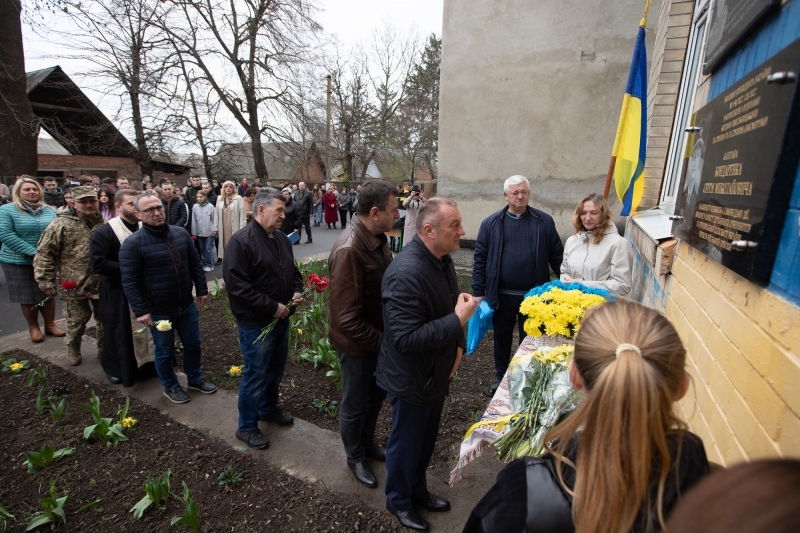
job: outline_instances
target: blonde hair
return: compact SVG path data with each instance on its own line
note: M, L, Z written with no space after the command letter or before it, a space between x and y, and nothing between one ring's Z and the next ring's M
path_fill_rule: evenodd
M676 331L668 319L656 311L631 301L618 300L588 310L575 340L574 363L587 390L585 400L572 415L548 434L548 447L556 458L556 469L561 483L573 497L572 510L576 533L627 533L632 527L640 510L645 504L648 531L656 516L663 530L664 520L662 504L665 483L673 465L667 435L676 431L681 438L686 425L673 413L673 403L682 389L685 378L685 349ZM572 492L564 483L562 471L564 461L575 468L575 484ZM574 465L564 456L573 438L577 440L577 455ZM649 501L652 472L658 475L657 502Z
M581 215L584 203L588 201L594 202L600 211L600 219L592 231L594 244L599 244L604 235L605 231L612 222L613 214L606 199L602 195L595 193L590 193L582 198L578 203L572 218L572 222L575 229L575 235L586 230L581 220Z
M230 199L234 198L237 194L237 188L235 184L231 181L224 181L221 187L221 194L224 200L225 199ZM231 186L233 190L233 194L229 196L226 194L225 187L227 186L229 185Z
M21 202L20 193L22 186L26 183L30 183L35 185L39 193L39 204L47 205L44 200L44 190L41 184L36 179L29 175L22 175L17 180L13 186L12 191L12 197L15 207L21 212L26 212L26 211Z

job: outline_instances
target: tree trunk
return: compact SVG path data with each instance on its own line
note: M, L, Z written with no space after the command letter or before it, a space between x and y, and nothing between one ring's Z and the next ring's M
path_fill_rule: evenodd
M0 111L0 177L6 176L11 177L21 174L36 175L38 164L37 143L39 122L34 113L27 97L23 42L21 28L21 0L0 0L0 48L3 52L0 58Z
M348 178L352 179L353 175L353 156L351 148L352 144L352 132L349 123L345 123L345 172ZM329 182L334 178L329 176Z
M152 159L149 151L142 121L141 109L139 95L141 88L140 72L141 66L141 57L134 50L132 60L133 75L128 88L132 111L132 117L135 134L135 138L138 150L140 168L143 175L153 175L153 168Z
M246 91L247 105L249 117L249 126L248 133L251 139L251 147L254 160L254 164L256 176L263 180L269 180L268 170L265 163L261 140L261 130L259 125L258 110L258 106L254 91Z

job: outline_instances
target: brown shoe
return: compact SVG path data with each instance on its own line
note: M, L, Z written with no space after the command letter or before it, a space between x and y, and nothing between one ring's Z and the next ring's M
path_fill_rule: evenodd
M79 349L68 347L67 359L70 365L76 366L80 365L82 361L82 357Z
M29 331L32 343L40 343L44 341L44 337L40 329L38 324L36 325L29 325Z
M59 337L66 337L66 332L58 328L55 324L55 322L50 322L45 324L45 334L50 336Z

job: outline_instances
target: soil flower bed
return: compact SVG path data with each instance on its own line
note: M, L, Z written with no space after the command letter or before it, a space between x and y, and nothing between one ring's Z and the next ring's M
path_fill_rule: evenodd
M3 438L0 466L0 504L13 518L0 514L0 530L19 531L43 508L39 501L51 497L51 486L55 487L55 501L62 502L66 524L56 515L52 530L89 532L128 531L190 531L183 525L169 526L174 517L185 516L187 507L182 500L184 481L197 508L199 531L275 532L358 531L401 531L397 522L386 513L342 497L294 478L246 453L237 452L221 441L176 423L153 408L132 399L122 422L127 440L111 446L94 439L83 441L84 429L94 423L91 414L80 405L89 402L93 389L99 399L101 416L116 419L119 406L125 405L125 397L118 388L99 386L20 350L3 354L2 359L30 360L31 372L41 366L45 370L47 386L66 390L66 407L60 422L54 422L44 409L41 413L35 408L39 382L30 388L26 384L27 371L21 375L0 374L0 428ZM146 495L143 490L148 478L160 478L170 471L172 495L163 502L163 508L152 504L138 521L130 509ZM44 446L59 450L74 448L70 453L55 453L58 457L29 473L25 452L36 452L35 458L53 453ZM241 473L241 481L222 485L221 480L234 478L236 473ZM52 527L48 524L35 529L41 532Z

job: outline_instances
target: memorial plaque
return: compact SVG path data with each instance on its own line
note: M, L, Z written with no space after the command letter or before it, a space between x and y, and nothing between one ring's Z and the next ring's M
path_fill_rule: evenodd
M703 68L703 74L708 75L719 67L759 26L764 20L779 9L782 0L716 0L712 8L709 33L706 45L705 62Z
M797 76L800 69L800 39L746 75L741 80L698 111L694 118L694 127L700 129L690 135L684 170L679 188L680 200L675 214L685 218L674 223L673 233L710 257L745 277L763 285L769 281L795 179L800 149L800 107L797 96Z

